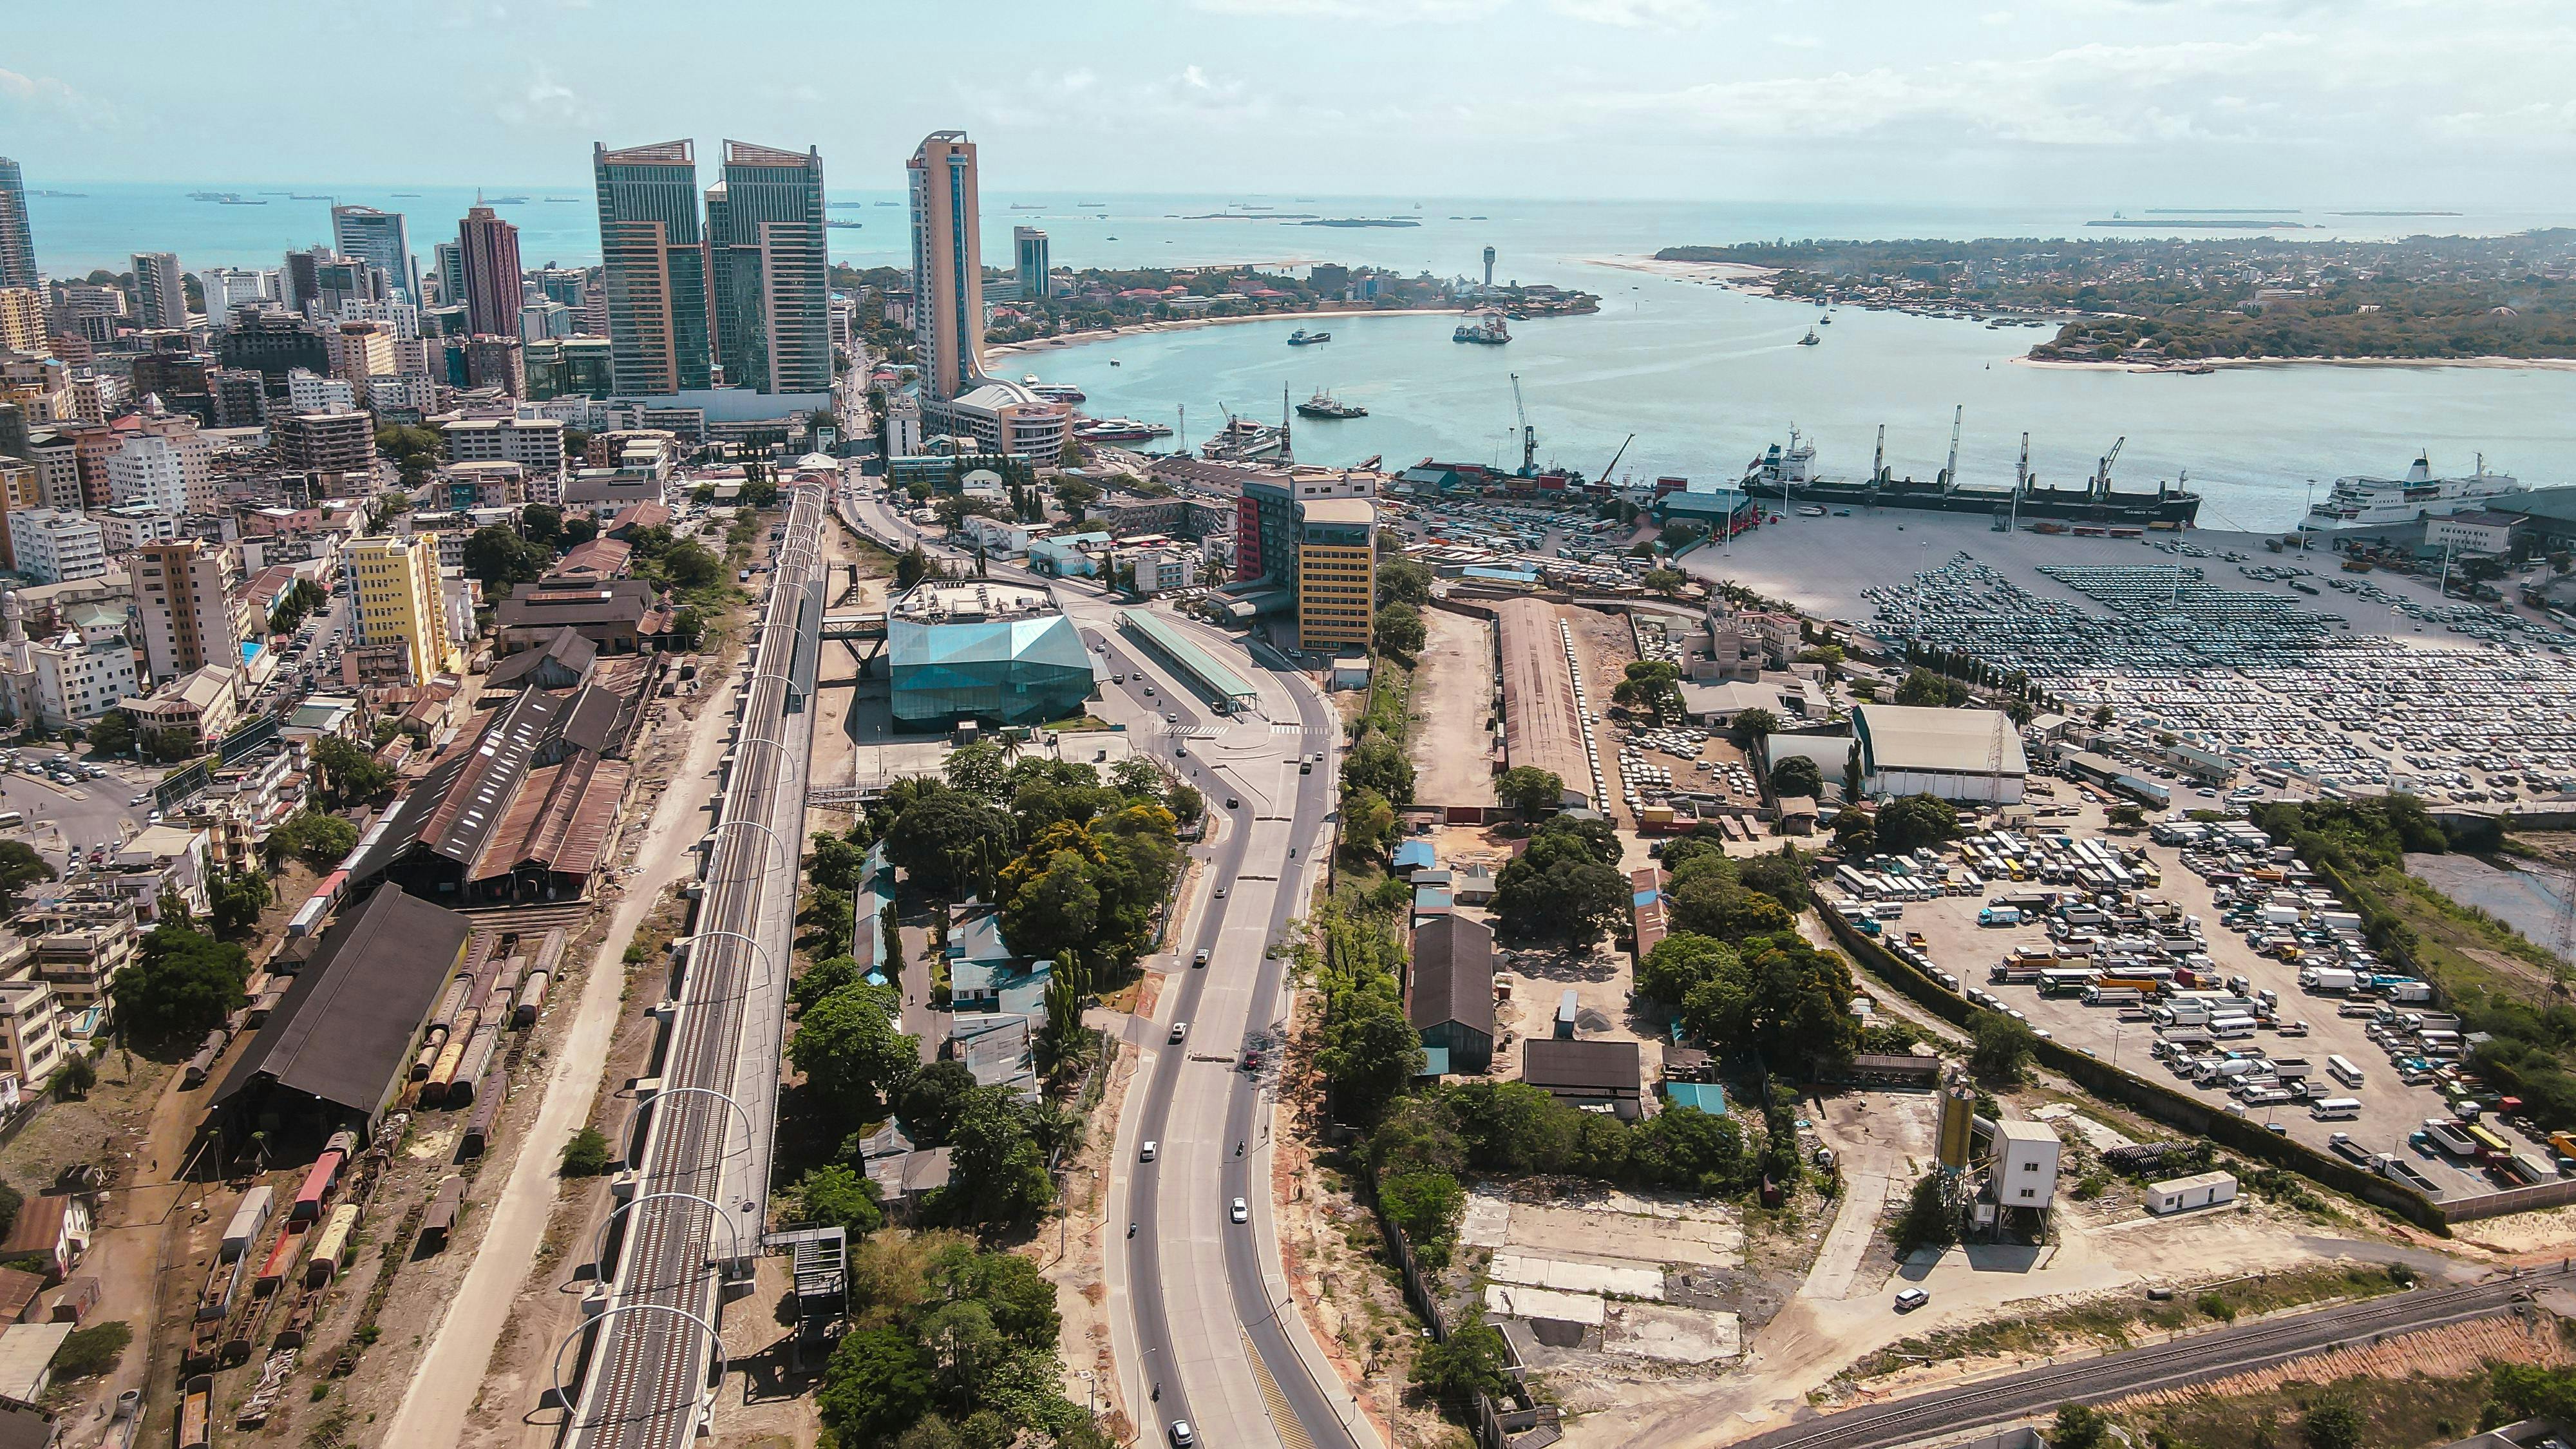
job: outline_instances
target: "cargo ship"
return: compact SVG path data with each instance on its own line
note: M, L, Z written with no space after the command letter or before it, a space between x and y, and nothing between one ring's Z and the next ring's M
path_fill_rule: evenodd
M1293 332L1286 341L1289 346L1304 346L1330 342L1332 334L1328 331L1311 333L1301 328Z
M1815 473L1815 447L1793 429L1787 445L1773 444L1751 463L1739 486L1750 496L1794 503L1924 510L2025 518L2176 528L2194 527L2202 497L2181 487L2159 483L2153 492L2116 490L2110 482L2110 468L2121 447L2116 443L2092 476L2079 488L2043 487L2029 471L2027 433L2014 483L2008 487L1967 487L1957 482L1958 423L1955 419L1949 463L1933 481L1894 476L1885 465L1883 424L1871 476L1858 480Z
M1271 462L1285 463L1292 461L1288 428L1265 425L1251 418L1229 415L1227 425L1201 446L1201 457L1210 461Z
M1501 313L1488 310L1458 324L1453 330L1453 342L1499 345L1508 343L1511 339L1505 319Z
M1319 390L1309 399L1297 405L1296 411L1300 416L1323 419L1346 419L1368 416L1368 411L1365 407L1341 402L1333 398L1325 391Z

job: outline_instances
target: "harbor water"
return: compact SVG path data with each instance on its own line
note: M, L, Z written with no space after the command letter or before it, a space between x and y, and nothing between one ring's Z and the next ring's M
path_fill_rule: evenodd
M1822 473L1864 475L1881 422L1895 470L1927 478L1942 467L1954 405L1968 409L1960 469L1967 482L2009 481L2024 430L2043 480L2075 484L2125 435L2115 479L2126 490L2189 476L2210 528L2284 529L2341 473L2400 474L2421 449L2442 474L2469 472L2475 455L2537 487L2576 480L2576 370L2299 365L2153 375L2032 367L2012 361L2047 332L1840 308L1814 347L1797 347L1817 311L1720 287L1600 264L1670 245L1806 237L2122 236L2085 223L2111 215L2116 201L2018 209L1695 203L1013 193L988 185L983 219L987 260L1007 260L1013 225L1045 228L1059 267L1154 267L1251 262L1290 267L1328 261L1458 277L1477 271L1485 245L1498 250L1497 277L1583 288L1605 298L1599 315L1518 322L1503 348L1453 344L1454 317L1330 317L1331 343L1291 349L1285 337L1312 317L1132 335L995 360L994 372L1083 386L1088 414L1187 424L1191 444L1215 432L1228 408L1266 421L1319 388L1371 410L1366 419L1294 421L1300 461L1349 464L1374 454L1399 467L1426 457L1517 464L1519 450L1510 375L1518 372L1541 458L1597 474L1622 447L1618 473L1726 483L1794 424L1817 440ZM133 250L174 249L185 267L276 264L285 250L327 240L330 199L405 211L422 264L475 197L475 187L305 185L284 189L215 181L178 186L30 179L30 214L41 265L52 275L128 267ZM595 263L597 218L587 180L483 188L517 226L527 265ZM907 219L897 191L835 189L831 257L856 267L907 263ZM2562 216L2341 217L2319 209L2278 239L2377 238L2423 232L2494 234L2567 223ZM1412 221L1398 226L1308 226L1304 217ZM267 202L252 207L186 199L200 188Z

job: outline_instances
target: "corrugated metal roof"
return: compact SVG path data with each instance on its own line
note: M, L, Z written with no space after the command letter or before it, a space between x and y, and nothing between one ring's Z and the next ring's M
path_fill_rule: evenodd
M1476 919L1449 914L1424 921L1414 933L1408 1020L1419 1030L1454 1022L1492 1038L1495 1034L1493 934L1490 928Z
M1854 734L1863 744L1874 773L1893 771L1929 771L1979 774L1989 770L1998 733L2002 741L2002 771L2008 775L2026 775L2028 767L2017 728L2000 711L1863 704L1854 709Z

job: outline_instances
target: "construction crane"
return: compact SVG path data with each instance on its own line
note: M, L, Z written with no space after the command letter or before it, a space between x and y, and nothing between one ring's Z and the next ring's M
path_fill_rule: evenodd
M1609 483L1613 471L1629 446L1633 444L1636 435L1632 431L1623 442L1599 476L1599 481L1605 485Z
M1535 431L1526 414L1518 373L1511 373L1510 377L1520 429L1523 452L1523 459L1517 476L1527 478L1536 476L1535 457Z

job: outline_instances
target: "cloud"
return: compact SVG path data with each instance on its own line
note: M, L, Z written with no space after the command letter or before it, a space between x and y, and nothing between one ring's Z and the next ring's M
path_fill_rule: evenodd
M1709 17L1708 0L1550 0L1550 8L1562 15L1589 22L1626 28L1691 28L1701 23Z
M511 126L554 129L578 129L595 125L600 114L569 86L557 78L549 67L537 66L526 84L519 92L502 100L495 108L495 115Z
M1780 33L1772 35L1770 39L1771 43L1780 47L1796 49L1813 49L1821 47L1823 43L1819 37L1809 34Z
M54 111L77 115L89 108L80 94L66 82L54 77L34 76L0 67L0 103L9 110L31 112Z

